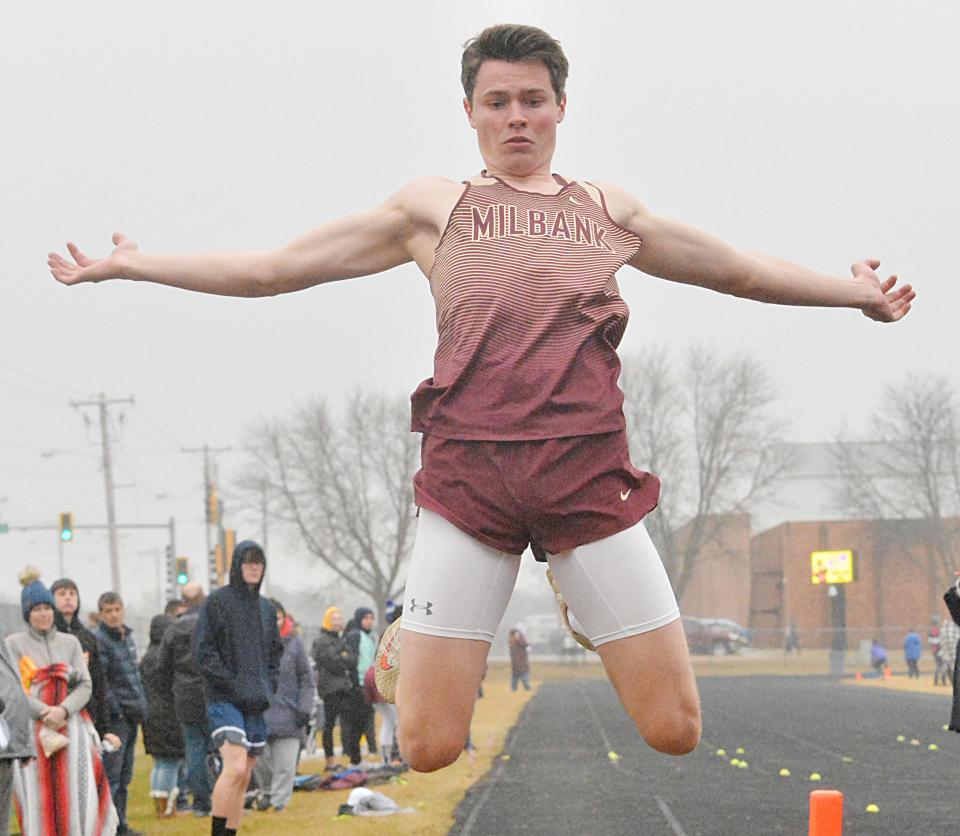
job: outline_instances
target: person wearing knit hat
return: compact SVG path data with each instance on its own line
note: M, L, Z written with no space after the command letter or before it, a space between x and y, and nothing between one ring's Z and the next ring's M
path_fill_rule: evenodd
M344 742L344 751L349 757L348 742L350 738L344 726L344 709L353 689L350 673L355 667L355 660L351 659L341 636L344 624L342 613L338 607L331 606L324 613L321 632L311 648L316 667L318 693L324 704L324 725L322 733L322 743L325 753L327 770L333 771L337 766L333 741L333 731L339 718L341 725L341 738ZM360 759L358 750L356 760Z
M114 832L118 822L104 771L100 767L99 743L95 729L84 709L91 696L92 686L81 644L73 635L58 631L54 619L54 596L40 580L37 570L29 569L19 576L22 584L21 607L27 630L7 636L6 643L13 661L20 671L32 718L38 727L39 746L36 761L22 769L16 786L21 833L53 833L68 812L86 810L91 813L78 822L75 832L82 835ZM42 798L52 799L50 804L36 804L35 799ZM101 777L89 782L88 775Z
M55 612L54 617L57 628L60 632L73 635L77 638L85 655L93 689L87 709L96 728L102 739L112 738L111 743L116 746L120 746L119 738L109 733L107 726L106 697L106 683L96 637L84 625L80 615L80 599L78 586L72 579L64 577L56 580L51 584L50 590L53 596Z

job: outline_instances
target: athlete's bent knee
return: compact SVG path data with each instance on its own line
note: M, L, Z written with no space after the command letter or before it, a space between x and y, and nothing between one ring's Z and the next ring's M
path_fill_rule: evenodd
M463 749L463 742L439 741L407 736L400 739L400 749L403 757L413 770L420 772L433 772L448 766L457 760Z
M650 747L661 753L679 756L691 753L699 744L701 732L701 723L699 712L683 712L675 716L673 722L667 723L658 723L654 726L642 731L644 739Z

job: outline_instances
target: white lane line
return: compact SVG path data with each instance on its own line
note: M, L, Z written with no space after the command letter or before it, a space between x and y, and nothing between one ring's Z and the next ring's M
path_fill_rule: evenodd
M685 832L676 818L668 804L659 796L654 796L655 799L671 828L676 836L686 836Z
M685 832L667 803L659 796L653 796L659 807L676 836L686 836ZM593 705L587 697L581 686L578 691L586 704L603 741L608 753L613 751L610 741L597 715ZM638 775L634 771L622 767L618 760L611 761L611 765L628 773Z

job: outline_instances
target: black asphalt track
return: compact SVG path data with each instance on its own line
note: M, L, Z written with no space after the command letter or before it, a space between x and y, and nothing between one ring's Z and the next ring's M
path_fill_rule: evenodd
M506 836L510 834L658 834L677 835L807 834L809 794L813 789L840 789L845 795L844 834L884 834L918 836L957 836L960 832L960 735L942 730L949 717L950 700L935 696L852 686L825 678L763 677L700 679L704 723L702 745L692 754L679 759L655 753L643 744L606 680L588 679L545 683L524 710L490 773L470 790L456 812L456 823L449 833L465 836ZM745 749L746 769L731 765L738 747ZM879 813L865 812L869 803L878 805ZM815 771L823 777L817 784L808 779ZM790 777L780 777L780 769L789 769Z

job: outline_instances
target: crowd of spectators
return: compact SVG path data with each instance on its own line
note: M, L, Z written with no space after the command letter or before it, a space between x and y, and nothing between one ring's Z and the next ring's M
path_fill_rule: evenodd
M359 607L346 625L338 607L327 608L320 633L308 654L298 623L279 601L259 595L267 561L261 546L245 540L233 552L228 583L206 595L200 584L190 583L150 622L148 646L141 656L120 594L103 592L85 625L77 583L62 577L47 587L33 569L21 575L24 630L8 634L0 645L0 836L5 836L13 805L23 834L56 833L137 836L126 817L139 739L151 761L149 793L157 819L186 814L210 818L213 836L234 835L253 792L259 808L281 811L291 802L298 763L313 734L320 733L328 772L373 766L373 760L399 765L396 708L381 698L372 675L377 638L374 611ZM342 750L334 747L335 730L339 721ZM388 621L400 616L400 608L390 606Z

